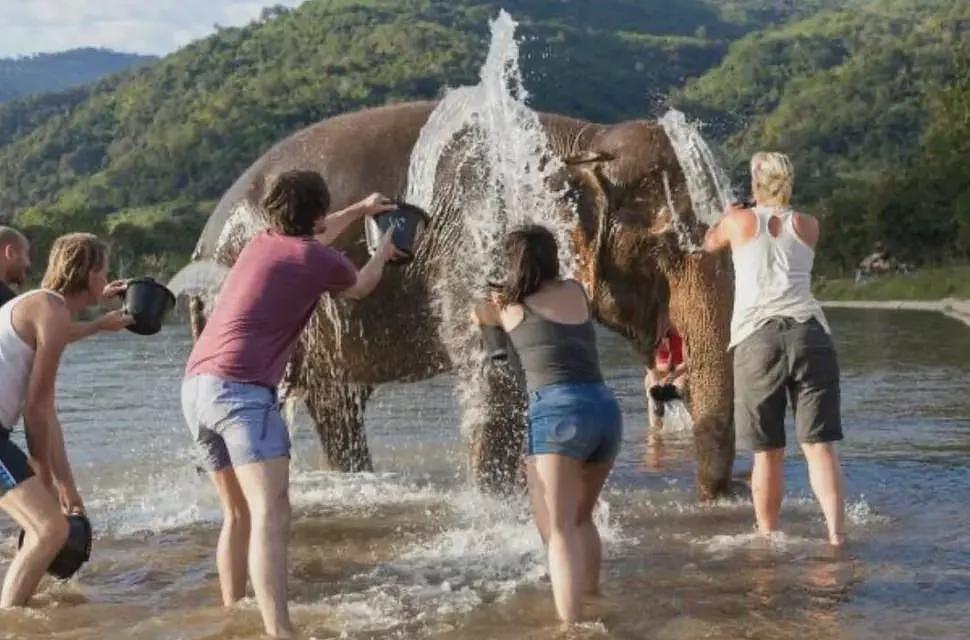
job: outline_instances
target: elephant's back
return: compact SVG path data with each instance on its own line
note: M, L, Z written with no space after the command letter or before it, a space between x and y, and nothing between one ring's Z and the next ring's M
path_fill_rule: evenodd
M336 116L300 130L274 145L252 164L223 195L210 217L198 241L193 259L213 258L223 229L229 219L243 207L256 208L274 176L291 169L308 169L320 172L328 183L333 209L339 209L377 190L391 196L404 195L410 157L424 124L437 104L433 101L395 104Z

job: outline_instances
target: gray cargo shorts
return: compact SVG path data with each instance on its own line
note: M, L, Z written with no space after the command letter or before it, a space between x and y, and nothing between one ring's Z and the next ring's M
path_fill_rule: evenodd
M839 369L835 349L830 336L818 321L799 322L786 316L771 319L734 348L734 403L737 443L756 452L784 448L786 444L784 422L787 404L792 407L798 440L802 444L838 441L843 438L841 423Z
M279 412L279 407L274 390L257 385L228 381L212 375L197 375L183 381L181 398L184 417L195 441L207 470L215 471L281 457L289 457L290 443L288 429Z

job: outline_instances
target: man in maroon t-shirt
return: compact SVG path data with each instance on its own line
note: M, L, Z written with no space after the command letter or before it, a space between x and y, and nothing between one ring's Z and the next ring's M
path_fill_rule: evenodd
M290 446L287 428L279 413L275 392L298 338L323 293L356 299L369 295L380 281L385 263L400 254L386 234L371 260L359 272L344 256L328 246L355 221L395 207L378 193L344 210L325 216L331 200L323 178L313 171L292 171L281 174L263 201L271 229L256 235L243 249L225 281L212 314L189 357L182 389L182 403L185 419L201 451L224 510L224 520L217 550L217 564L224 604L228 606L246 595L247 568L268 635L282 639L293 634L287 603L286 563L290 516L288 467Z

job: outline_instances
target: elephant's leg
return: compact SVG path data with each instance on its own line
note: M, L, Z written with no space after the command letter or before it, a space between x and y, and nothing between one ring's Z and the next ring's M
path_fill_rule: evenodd
M354 384L336 379L328 379L324 384L317 386L307 394L305 401L309 414L316 426L317 433L331 468L346 472L374 471L364 428L364 417L366 402L373 390L371 386Z
M488 363L477 370L468 369L462 372L462 431L468 444L470 480L480 488L494 492L509 492L522 480L522 458L525 429L524 398L519 384L508 368Z
M481 489L502 492L510 491L521 477L522 444L525 431L525 399L521 382L515 372L517 368L514 353L510 351L511 363L497 364L487 358L482 346L481 331L470 322L470 294L452 288L450 295L446 295L441 308L442 319L439 331L459 381L459 394L461 405L461 432L469 454L468 464L469 480Z

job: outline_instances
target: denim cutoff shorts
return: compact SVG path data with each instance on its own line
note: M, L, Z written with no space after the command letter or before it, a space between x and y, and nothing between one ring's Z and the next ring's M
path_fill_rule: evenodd
M280 413L275 391L264 386L228 381L212 375L197 375L183 381L181 394L183 414L207 469L213 471L281 457L289 457L290 442L288 429Z
M529 394L527 456L557 454L588 462L611 462L618 454L622 437L622 419L619 405L612 391L602 382L585 383L568 382L543 386Z

